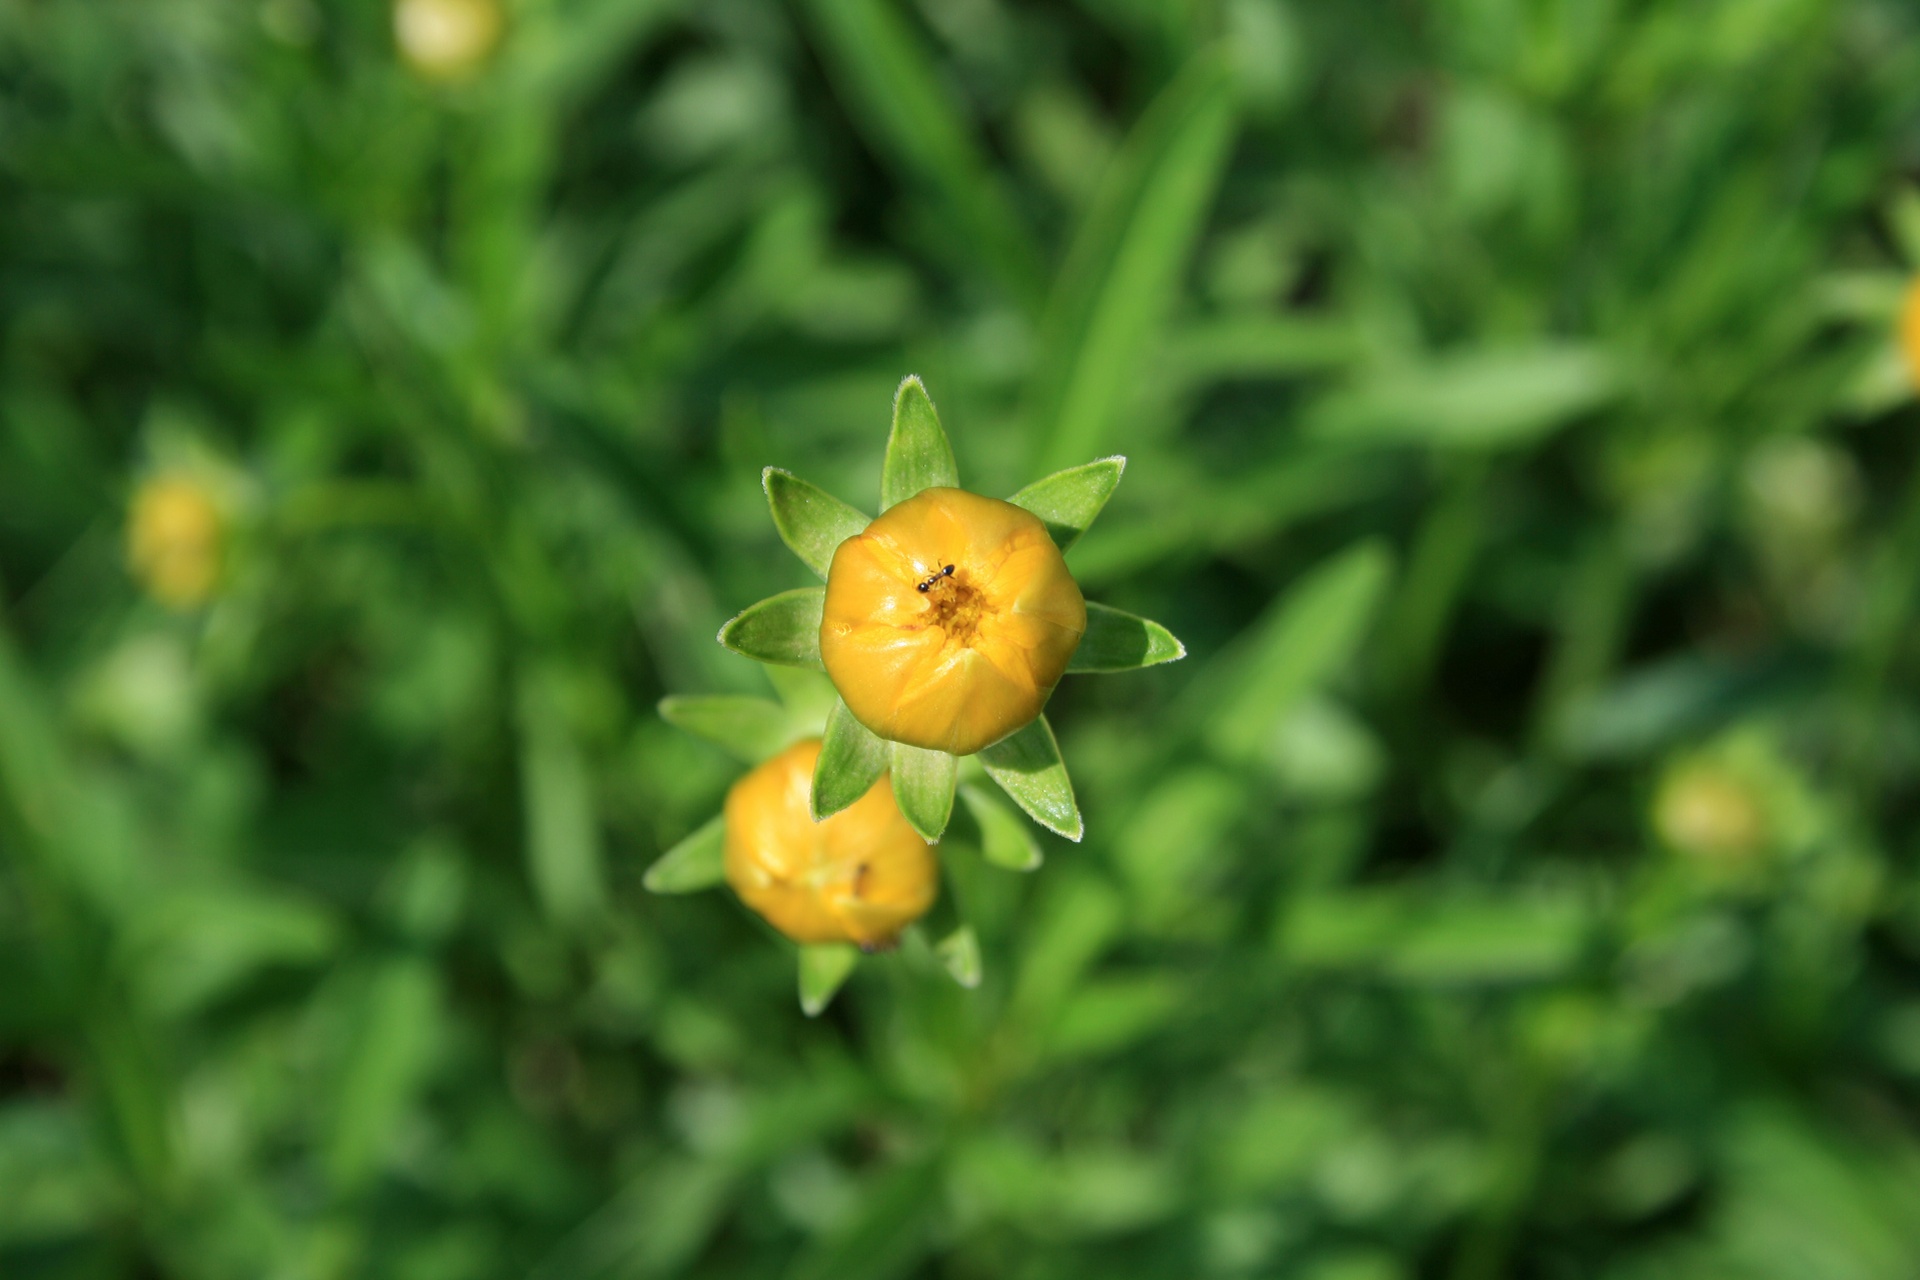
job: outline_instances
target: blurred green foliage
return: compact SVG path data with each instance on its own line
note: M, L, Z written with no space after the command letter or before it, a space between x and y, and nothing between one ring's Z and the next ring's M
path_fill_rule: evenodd
M1920 1272L1920 504L1914 407L1889 334L1906 273L1920 258L1920 16L1903 0L1077 0L515 0L493 58L463 80L410 75L383 0L0 0L0 1273L10 1277L1176 1277L1905 1280ZM663 693L767 691L763 675L712 642L734 609L805 580L767 521L758 474L779 464L869 507L891 390L907 371L927 377L969 477L988 493L1102 453L1128 454L1127 483L1070 560L1091 594L1167 622L1194 656L1125 681L1073 680L1053 705L1090 831L1024 877L947 850L981 940L982 988L958 991L923 945L867 966L819 1022L794 1007L792 958L727 897L652 898L641 871L715 811L736 766L656 718ZM230 533L214 598L180 613L145 598L124 559L128 503L146 476L188 470L219 494Z

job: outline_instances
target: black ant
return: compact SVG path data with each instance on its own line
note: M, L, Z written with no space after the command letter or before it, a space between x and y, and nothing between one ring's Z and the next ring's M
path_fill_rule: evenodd
M944 577L949 579L955 571L955 565L949 563L939 572L932 575L926 580L917 584L917 590L922 593L926 592L937 582Z

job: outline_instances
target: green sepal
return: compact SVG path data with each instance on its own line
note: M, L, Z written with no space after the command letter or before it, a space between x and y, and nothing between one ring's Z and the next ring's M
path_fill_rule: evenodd
M800 668L762 665L762 669L788 713L795 730L803 736L818 736L822 730L826 716L838 698L838 692L823 672Z
M722 748L744 763L757 764L772 756L795 739L793 717L786 707L765 698L731 695L671 695L660 700L657 710L664 721Z
M976 784L966 783L959 786L959 793L981 830L982 856L987 862L1006 869L1023 872L1035 871L1043 862L1042 852L1028 825L994 793Z
M959 477L953 451L932 402L918 376L909 376L901 383L894 402L893 423L886 450L882 474L881 507L883 511L930 487L958 487Z
M798 986L801 1008L808 1018L818 1016L828 1005L852 972L860 957L860 952L855 946L845 943L824 943L820 944L803 944L799 947Z
M813 776L810 800L812 815L816 822L844 809L862 797L887 769L889 759L888 744L859 722L842 701L837 701L827 717L821 750Z
M783 592L748 607L720 628L717 639L724 647L758 662L825 670L820 654L819 636L824 606L825 588L814 587Z
M1011 736L979 752L982 765L990 777L1037 823L1076 843L1084 836L1084 826L1055 736L1043 714Z
M1059 548L1065 551L1090 527L1116 489L1125 470L1126 460L1124 456L1112 456L1054 473L1026 486L1007 500L1041 519Z
M651 865L643 877L643 886L650 891L659 894L676 894L697 892L724 882L725 823L723 814L713 818L677 843Z
M921 748L897 742L890 744L890 765L892 788L897 805L914 829L931 844L939 840L950 820L957 776L957 759L947 752Z
M971 925L962 925L937 943L933 948L936 955L958 985L969 990L977 988L982 980L981 952L976 932Z
M1066 667L1068 673L1107 673L1133 670L1178 660L1186 656L1185 646L1162 625L1107 606L1087 602L1087 628Z
M763 486L776 529L787 546L823 581L827 578L834 551L846 539L862 532L870 522L870 517L814 485L779 468L767 467L763 472Z

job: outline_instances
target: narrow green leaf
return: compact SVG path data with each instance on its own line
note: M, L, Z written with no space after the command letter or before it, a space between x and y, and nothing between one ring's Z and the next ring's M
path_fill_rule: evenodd
M367 977L351 1012L352 1028L324 1147L325 1169L335 1187L352 1188L365 1184L399 1144L395 1134L429 1076L440 1038L443 1000L438 972L426 959L411 956L383 962Z
M1091 525L1118 486L1126 465L1125 457L1113 456L1056 472L1027 486L1008 500L1040 518L1061 550L1069 548Z
M1351 660L1380 604L1391 572L1390 556L1383 546L1370 540L1337 556L1297 583L1270 609L1235 656L1215 667L1203 699L1208 706L1206 735L1213 748L1228 759L1256 759L1292 704Z
M1222 58L1210 51L1197 54L1150 105L1113 162L1074 240L1043 324L1026 408L1030 429L1041 442L1041 465L1057 467L1096 452L1115 417L1133 396L1154 338L1180 287L1184 271L1223 172L1234 129L1232 90Z
M890 743L892 787L896 802L909 823L930 843L936 843L944 832L951 815L957 770L957 759L947 752L920 748L901 743Z
M819 648L819 636L824 604L825 588L803 588L774 595L749 607L720 628L717 640L728 649L763 663L823 669Z
M883 511L930 487L958 487L959 479L954 454L932 402L918 376L909 375L899 386L893 408L893 422L883 465L881 507Z
M815 0L808 6L824 52L834 73L828 83L847 98L853 124L866 132L880 157L935 195L930 211L956 239L955 261L970 261L991 275L1030 312L1039 309L1044 275L1034 244L964 102L954 92L942 61L915 32L901 9L885 0Z
M799 996L802 1009L808 1017L815 1017L824 1010L852 972L859 958L859 951L854 945L843 943L805 944L799 947Z
M963 925L936 944L934 951L959 986L970 990L978 987L982 977L982 962L977 934L971 925Z
M1043 862L1042 852L1028 825L992 792L977 784L965 783L960 786L959 792L982 831L982 856L990 863L1011 870L1027 872L1037 869Z
M677 843L657 860L644 875L643 884L649 891L660 894L678 894L699 891L724 882L725 823L723 814L713 818Z
M521 679L519 694L522 799L530 879L546 912L555 920L575 926L599 913L605 902L602 844L588 767L559 706L550 680L535 673Z
M833 555L840 542L861 532L870 522L869 517L821 489L779 468L769 467L763 471L763 485L776 529L787 546L822 580L826 580Z
M757 764L778 752L794 739L792 716L786 708L768 699L731 695L673 695L662 699L657 707L662 720L718 746L746 764Z
M1021 730L978 753L987 774L1035 821L1065 838L1078 842L1085 829L1053 731L1043 715Z
M816 763L810 800L814 820L819 821L846 808L865 795L886 770L889 757L888 744L859 722L842 701L837 701L827 717L820 756Z
M1306 433L1323 438L1384 444L1426 444L1441 448L1492 449L1528 446L1614 399L1627 383L1615 361L1594 345L1560 342L1509 350L1475 350L1397 370L1371 372L1353 387L1322 399L1305 418Z
M1087 628L1067 667L1069 673L1106 673L1132 670L1178 660L1187 655L1184 645L1160 624L1099 604L1087 602Z

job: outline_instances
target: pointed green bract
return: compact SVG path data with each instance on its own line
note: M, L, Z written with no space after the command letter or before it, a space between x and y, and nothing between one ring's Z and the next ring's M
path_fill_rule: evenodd
M839 697L831 682L822 672L800 668L763 665L762 669L788 713L797 731L803 735L818 735L831 708Z
M643 884L649 891L660 894L681 894L705 889L724 882L725 825L723 816L716 816L673 846L650 867L643 877Z
M959 479L953 451L926 390L917 376L908 376L896 392L892 428L884 459L881 492L882 512L929 487L958 487Z
M776 529L787 546L821 579L826 580L834 551L842 541L863 531L870 522L869 517L821 489L781 469L768 466L763 473L763 485Z
M976 932L970 925L962 925L934 946L935 953L958 985L969 990L979 987L982 975L982 964L979 944Z
M982 856L991 864L1014 871L1029 872L1039 868L1044 858L1029 825L993 791L972 782L959 786L959 793L981 830Z
M819 634L824 606L825 588L803 588L779 594L754 604L726 623L717 635L721 645L759 662L824 670L820 654Z
M1072 841L1080 841L1084 828L1058 744L1044 715L1018 732L978 753L987 774L1037 823Z
M957 771L957 759L947 752L920 748L900 743L890 743L890 764L892 787L896 802L909 823L930 843L937 842L945 830L951 815Z
M1091 525L1118 486L1125 469L1126 459L1120 455L1098 460L1052 474L1025 487L1007 500L1039 517L1045 523L1051 536L1062 552L1071 546Z
M819 821L848 807L866 793L887 769L889 757L888 744L861 724L842 701L837 701L827 717L820 756L816 763L810 800L814 820Z
M1087 602L1087 628L1066 669L1070 673L1108 673L1132 670L1177 660L1187 655L1184 645L1160 624L1106 606Z
M775 754L795 739L792 713L778 703L762 698L728 695L696 696L672 695L662 699L657 707L662 720L714 744L746 764L758 764Z
M859 950L852 945L844 943L802 944L799 949L798 980L800 1004L807 1017L817 1016L824 1010L850 975L859 958Z

